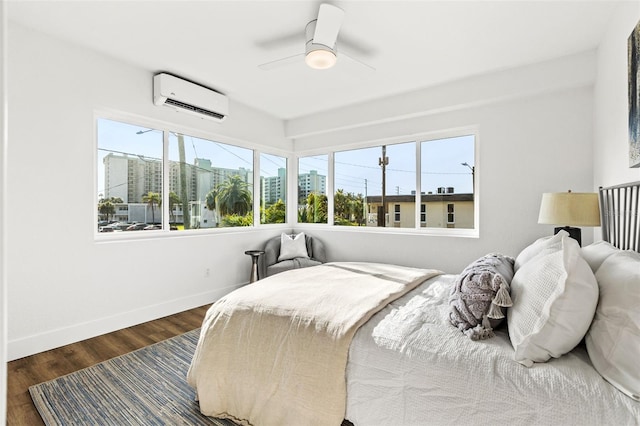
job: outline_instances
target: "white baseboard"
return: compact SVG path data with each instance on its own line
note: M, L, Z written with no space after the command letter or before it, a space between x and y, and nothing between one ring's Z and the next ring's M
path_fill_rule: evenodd
M157 304L126 312L49 331L13 340L7 341L7 360L10 361L104 334L180 312L211 303L228 293L245 284L235 285Z

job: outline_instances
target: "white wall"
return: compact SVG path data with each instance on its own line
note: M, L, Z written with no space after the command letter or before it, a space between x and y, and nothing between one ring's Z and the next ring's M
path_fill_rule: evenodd
M96 242L94 212L94 110L101 109L119 111L168 122L179 122L187 129L228 137L252 147L267 146L290 152L293 145L283 137L283 122L232 101L228 120L220 124L152 105L152 73L47 37L15 24L10 24L8 36L9 119L10 123L7 163L6 221L5 237L7 245L9 316L8 357L13 359L208 303L249 279L250 259L243 253L281 231L277 226L260 230L242 229L215 235L176 236L123 242ZM60 204L65 206L64 216L58 213ZM207 267L211 272L211 277L204 277Z
M6 365L7 355L6 351L7 329L7 304L6 281L6 263L5 258L6 252L5 227L4 223L5 213L5 207L6 181L5 174L6 170L5 161L5 152L7 141L7 122L6 118L7 106L6 61L3 53L0 59L0 424L6 424L6 408L7 374ZM6 2L0 2L0 52L7 52L7 35Z
M415 266L436 268L455 273L479 256L492 252L500 252L514 256L536 238L553 232L553 226L536 224L542 192L590 191L592 187L592 85L595 68L595 53L589 52L523 68L485 75L376 102L354 106L318 115L312 120L304 119L287 123L287 131L296 135L296 153L404 134L408 135L471 126L478 127L476 171L480 209L480 238L426 236L382 233L363 233L351 228L322 228L309 225L296 227L318 235L326 242L330 259L361 260L366 259ZM584 244L592 242L591 232L583 236ZM331 129L332 118L340 121ZM413 105L413 110L407 110L406 103Z
M628 123L628 78L627 39L640 19L640 2L635 1L621 4L618 8L598 49L597 62L597 78L595 86L594 107L594 188L601 186L607 186L640 180L640 168L629 168L628 146L629 142Z

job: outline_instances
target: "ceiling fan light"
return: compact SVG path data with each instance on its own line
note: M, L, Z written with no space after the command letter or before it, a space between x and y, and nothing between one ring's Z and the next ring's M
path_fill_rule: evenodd
M305 63L310 67L314 69L327 69L333 67L335 64L337 59L335 54L329 50L321 49L317 49L311 51L307 53L305 59Z

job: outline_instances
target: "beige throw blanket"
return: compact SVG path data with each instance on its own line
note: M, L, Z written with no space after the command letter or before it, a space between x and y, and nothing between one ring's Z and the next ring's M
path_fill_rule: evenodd
M261 426L294 424L307 425L340 425L345 413L346 393L345 372L350 342L357 329L384 306L440 272L382 264L360 263L330 263L314 267L294 270L272 276L232 292L215 303L207 312L197 347L188 374L188 383L196 389L201 411L205 415L231 419L241 424Z

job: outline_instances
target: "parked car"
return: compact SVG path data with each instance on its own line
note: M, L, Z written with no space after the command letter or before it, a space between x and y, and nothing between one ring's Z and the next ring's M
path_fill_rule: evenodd
M113 222L107 225L106 225L99 228L99 232L110 232L122 230L121 226L124 225L119 222Z
M162 225L158 224L151 224L153 225L149 225L143 228L145 230L158 230L162 229Z
M130 231L141 230L145 229L148 225L145 223L136 223L129 225L126 229L126 231Z

